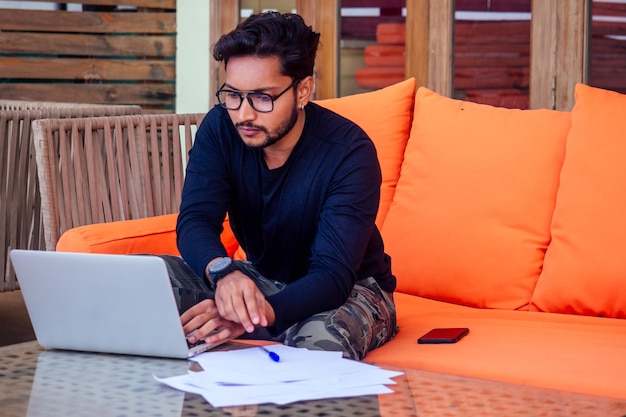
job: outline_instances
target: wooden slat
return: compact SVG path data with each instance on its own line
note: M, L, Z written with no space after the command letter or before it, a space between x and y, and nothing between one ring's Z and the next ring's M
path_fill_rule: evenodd
M593 20L591 30L591 37L589 49L591 60L589 70L589 84L599 88L610 89L622 93L626 92L626 41L622 39L614 39L609 36L618 35L624 36L626 32L626 22L609 22L598 20ZM593 16L626 17L626 3L608 3L595 0L592 5Z
M594 21L592 29L592 35L596 36L603 35L618 35L622 36L626 35L626 24L623 22L614 22Z
M461 90L470 89L485 89L489 88L493 89L506 88L528 88L529 84L529 68L493 67L485 67L481 68L475 67L470 67L466 68L455 68L454 87Z
M113 104L163 105L174 103L175 88L174 84L58 84L0 83L0 95L3 99L45 101L64 101L87 102Z
M626 55L626 41L622 40L600 37L592 37L590 46L592 53L592 57L593 59L604 54L617 55Z
M522 56L510 55L503 53L492 53L488 55L484 54L473 54L469 56L461 54L455 54L455 68L480 68L501 67L518 68L520 69L529 67L530 60L528 55Z
M626 16L626 3L617 3L605 2L596 0L592 2L592 11L593 15L620 16Z
M510 44L523 43L528 44L530 39L531 21L508 21L504 22L494 21L457 21L454 28L455 32L455 42L463 44L475 44L479 43L494 44Z
M623 91L626 87L624 80L623 62L621 67L614 66L595 68L590 74L590 84L596 87L619 91Z
M592 63L593 65L592 70L598 70L611 71L617 74L623 74L626 69L626 54L620 55L614 54L604 56L600 55L596 56Z
M116 59L118 60L90 59L51 58L26 58L0 57L0 78L72 80L88 81L99 80L124 80L175 81L175 61L170 61Z
M511 56L529 56L530 50L530 38L527 39L525 43L509 44L485 44L479 43L475 44L469 43L463 43L455 42L455 56L463 55L470 56L484 55L501 54L505 54Z
M464 90L464 97L457 97L459 98L478 103L502 107L523 109L527 109L529 105L528 91L526 90L500 88L502 89Z
M76 0L72 3L76 3L90 5L105 5L116 6L122 4L128 6L133 6L153 8L163 8L172 9L176 7L176 0L125 0L121 3L120 0ZM29 0L32 2L42 2L49 3L49 0Z
M2 9L0 16L0 30L5 31L64 32L99 33L174 33L176 29L176 18L175 13L162 13L146 12L138 13L116 12L75 12L59 11Z
M47 33L9 32L0 32L0 51L9 54L21 54L72 55L128 57L129 56L170 57L176 55L176 36L130 36L108 35L65 34Z

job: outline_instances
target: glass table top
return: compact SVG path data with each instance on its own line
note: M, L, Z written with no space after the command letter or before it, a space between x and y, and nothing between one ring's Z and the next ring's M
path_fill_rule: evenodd
M200 396L176 391L156 381L153 376L165 377L183 374L195 364L182 360L91 353L44 350L34 341L0 348L0 415L4 417L104 416L154 416L171 417L194 416L385 416L580 416L626 416L626 401L496 382L403 368L404 375L393 379L398 383L388 386L395 392L383 395L307 401L284 405L264 404L244 407L214 408Z

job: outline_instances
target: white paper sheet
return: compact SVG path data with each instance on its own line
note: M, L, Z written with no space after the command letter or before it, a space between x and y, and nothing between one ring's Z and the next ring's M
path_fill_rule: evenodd
M205 370L169 378L155 378L162 383L179 390L201 395L215 407L269 403L284 404L305 400L383 394L393 392L384 385L395 384L392 378L403 373L383 369L372 365L342 358L339 352L312 351L279 345L272 345L267 348L281 356L279 362L275 362L270 359L267 352L258 347L231 351L208 352L194 358Z

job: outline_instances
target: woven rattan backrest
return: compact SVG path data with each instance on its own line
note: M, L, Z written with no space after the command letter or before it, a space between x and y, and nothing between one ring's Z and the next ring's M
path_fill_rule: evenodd
M0 110L0 292L18 289L14 271L11 266L8 254L11 249L44 249L44 245L39 188L33 145L31 138L31 120L50 117L63 118L131 114L141 113L141 107L137 106L67 105L70 107L63 107L64 103L43 103L0 100L0 105L7 107L26 107L31 109L13 110Z
M141 218L178 212L188 151L191 147L197 126L201 123L204 114L157 114L152 115L67 119L47 119L34 122L33 127L41 194L46 248L53 251L60 235L71 228L88 224Z
M137 114L141 113L141 106L127 106L100 104L74 103L60 103L53 101L38 101L16 100L6 100L0 99L0 110L28 110L51 109L80 109L82 117L91 116L99 116L119 114Z

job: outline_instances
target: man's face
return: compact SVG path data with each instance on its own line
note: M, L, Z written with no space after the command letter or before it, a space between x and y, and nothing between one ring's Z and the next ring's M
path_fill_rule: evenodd
M247 146L255 148L266 148L275 144L283 138L295 135L293 128L298 119L297 103L294 92L295 85L274 101L272 112L265 113L256 111L245 98L238 110L228 110L229 114L243 141ZM263 58L251 56L233 58L229 60L226 71L226 81L224 89L247 92L251 91L263 93L275 96L284 91L294 81L289 77L281 74L279 60L275 57L267 57Z

